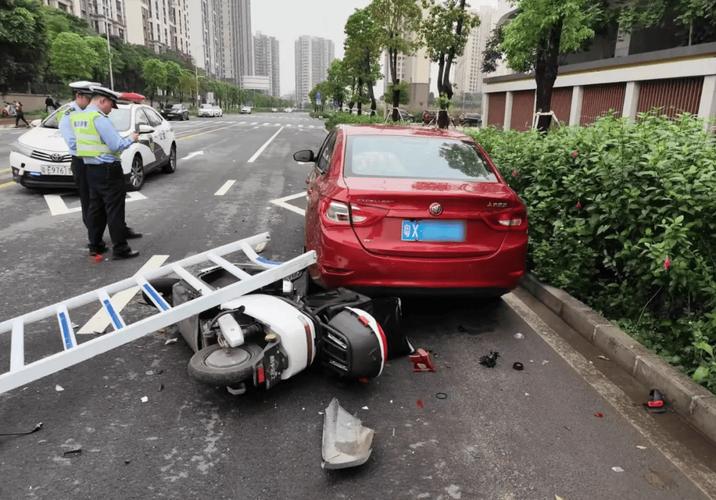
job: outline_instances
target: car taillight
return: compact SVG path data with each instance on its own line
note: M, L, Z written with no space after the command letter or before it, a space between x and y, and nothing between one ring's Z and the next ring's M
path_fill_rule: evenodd
M490 225L496 229L507 230L515 230L519 231L527 229L527 215L526 210L522 205L508 210L493 214L488 215L487 220Z
M324 205L324 216L327 222L339 225L369 225L384 217L389 210L383 208L362 206L354 204L349 205L343 202L331 200Z

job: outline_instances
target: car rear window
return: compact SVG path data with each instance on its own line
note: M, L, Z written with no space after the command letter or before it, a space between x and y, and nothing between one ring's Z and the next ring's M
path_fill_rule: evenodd
M344 176L428 179L457 180L466 180L482 182L497 182L496 177L480 156L474 146L455 139L395 136L354 136L348 138Z
M130 110L127 108L119 108L117 109L113 109L108 116L113 125L116 130L121 131L125 131L130 128L131 120Z

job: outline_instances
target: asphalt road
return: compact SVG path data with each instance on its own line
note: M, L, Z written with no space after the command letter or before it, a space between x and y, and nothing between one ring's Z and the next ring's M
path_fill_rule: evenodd
M223 390L194 382L185 371L191 351L183 342L164 344L177 334L169 328L0 397L0 433L28 430L43 421L42 431L22 437L0 437L0 498L303 498L564 499L597 498L699 499L713 495L713 449L672 414L656 425L640 408L639 388L590 351L558 342L553 330L521 307L530 300L519 291L496 303L426 299L406 301L405 315L414 345L433 350L437 373L413 373L407 359L392 360L381 378L366 384L346 384L311 370L267 392L234 397ZM308 167L292 163L291 154L298 149L318 148L325 134L320 122L299 114L268 114L176 122L179 164L175 175L152 174L141 191L144 198L127 203L127 223L146 236L130 243L142 253L137 260L95 263L86 256L85 238L79 212L53 216L42 193L0 184L0 321L129 276L148 261L174 260L266 230L273 236L264 256L281 260L297 255L302 248L303 220L300 214L271 202L303 191ZM322 411L334 397L376 431L372 458L359 469L333 472L320 469ZM32 360L62 347L54 325L42 325L27 334L26 355ZM496 349L502 356L493 370L478 365L478 357ZM148 312L136 297L122 312L128 319ZM8 368L9 337L0 338L0 371ZM0 159L17 132L0 130ZM97 309L88 308L72 318L78 326L85 326ZM74 195L54 192L71 209L79 204ZM274 135L274 139L252 163L247 162ZM525 371L512 370L513 361L522 361ZM82 453L63 455L81 447ZM300 198L287 202L300 206Z

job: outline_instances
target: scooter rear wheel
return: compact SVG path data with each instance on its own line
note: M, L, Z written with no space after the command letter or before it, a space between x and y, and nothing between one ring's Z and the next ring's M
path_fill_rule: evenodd
M254 364L262 358L263 349L255 344L249 344L226 350L217 344L213 344L200 350L193 355L188 364L187 369L190 376L201 382L213 385L234 385L253 377Z

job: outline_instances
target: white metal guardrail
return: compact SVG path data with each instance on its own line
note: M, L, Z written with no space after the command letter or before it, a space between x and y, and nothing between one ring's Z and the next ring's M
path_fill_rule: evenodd
M0 372L0 393L6 392L91 358L238 297L290 276L316 262L315 252L311 251L285 262L273 262L257 255L253 248L266 244L270 239L269 233L262 233L181 260L156 269L136 274L132 277L2 322L0 326L0 336L11 331L10 370ZM26 325L44 320L56 316L59 327L63 350L30 363L25 364L25 329ZM79 344L76 339L69 311L99 301L111 320L112 332ZM128 325L112 304L109 295L138 285L158 309L157 313ZM172 274L176 274L202 295L175 307L170 306L150 284L151 280ZM221 267L236 277L239 281L215 290L185 268L208 262ZM241 251L248 259L265 269L252 275L227 261L223 256Z

